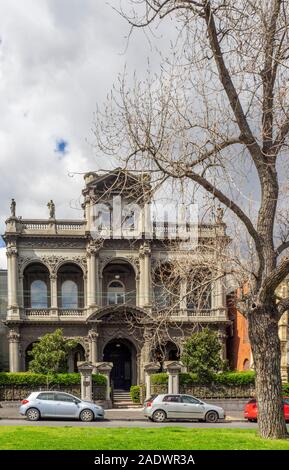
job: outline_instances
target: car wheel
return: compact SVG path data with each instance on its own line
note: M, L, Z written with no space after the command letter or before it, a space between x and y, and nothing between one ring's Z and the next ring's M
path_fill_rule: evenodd
M26 417L31 421L38 421L40 418L40 413L38 409L34 408L29 408L26 413Z
M93 421L94 417L94 415L92 411L88 409L84 409L80 414L80 420L84 422L89 422Z
M206 414L205 420L209 423L213 423L217 422L218 418L219 417L217 412L215 411L210 411Z
M149 422L150 421L153 421L153 418L152 417L148 417Z
M166 419L166 413L162 410L157 410L153 413L152 420L155 422L164 422Z

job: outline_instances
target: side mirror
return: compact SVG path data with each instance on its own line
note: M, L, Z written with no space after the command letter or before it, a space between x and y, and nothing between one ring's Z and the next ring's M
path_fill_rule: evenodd
M79 401L75 399L75 400L72 401L76 404L80 403L79 402Z

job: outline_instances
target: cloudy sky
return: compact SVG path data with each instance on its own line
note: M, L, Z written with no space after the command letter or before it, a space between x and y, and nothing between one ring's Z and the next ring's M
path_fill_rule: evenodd
M17 214L29 218L46 218L48 214L46 204L51 197L55 202L57 217L80 217L74 203L79 197L83 183L82 173L103 167L103 163L93 148L93 114L97 105L101 105L125 65L130 72L143 73L149 56L153 67L157 68L159 61L155 46L165 51L169 37L173 33L173 28L166 24L157 30L157 37L149 43L142 31L137 31L127 44L128 25L124 19L112 9L120 4L118 0L111 0L110 4L102 0L0 0L0 107L1 111L0 126L0 233L4 233L11 198L15 197L17 204ZM3 244L1 240L0 267L5 267L6 262Z

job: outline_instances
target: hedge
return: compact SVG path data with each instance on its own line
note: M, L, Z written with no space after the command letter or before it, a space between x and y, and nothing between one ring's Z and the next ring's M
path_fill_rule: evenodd
M216 384L220 384L230 386L254 385L255 379L255 373L252 371L244 372L229 372L217 374L216 373L213 377L212 383ZM199 381L197 374L193 373L180 373L180 385L199 385L203 384ZM159 373L151 375L151 380L152 385L163 385L168 383L168 377L167 373Z
M140 403L140 386L131 386L130 389L130 394L131 398L134 403Z
M12 372L0 372L0 385L27 385L32 386L43 385L47 384L48 381L50 385L76 385L80 384L80 373L62 373L56 374L52 376L47 377L47 375L28 372L10 373ZM92 379L93 383L97 385L106 385L106 377L101 374L93 374Z

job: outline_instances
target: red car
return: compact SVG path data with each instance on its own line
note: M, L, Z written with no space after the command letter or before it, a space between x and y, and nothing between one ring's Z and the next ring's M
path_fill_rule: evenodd
M257 400L253 398L254 399L250 399L248 403L246 404L244 412L244 418L251 422L255 422L257 421L258 411L257 404ZM284 412L285 420L289 422L289 397L283 397L284 408Z

